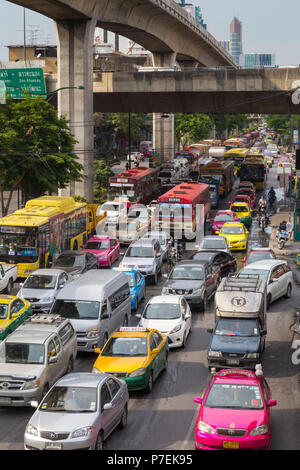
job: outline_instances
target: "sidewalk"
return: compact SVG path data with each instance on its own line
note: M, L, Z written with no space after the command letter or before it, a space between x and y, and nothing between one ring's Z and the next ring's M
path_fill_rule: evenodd
M294 281L297 285L300 285L300 270L294 262L294 260L297 254L300 253L300 241L296 242L292 240L286 243L285 248L281 250L278 247L276 236L277 229L281 221L286 220L288 221L290 213L288 212L279 212L271 217L271 224L273 228L270 237L269 244L269 248L273 250L275 254L278 259L284 259L289 258L289 263L292 270L293 271ZM290 221L293 221L292 217Z

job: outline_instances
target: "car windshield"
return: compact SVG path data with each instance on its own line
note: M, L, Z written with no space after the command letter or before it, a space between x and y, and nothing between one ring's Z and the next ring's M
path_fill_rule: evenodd
M203 280L203 269L200 265L199 267L189 266L183 267L185 266L176 266L170 275L170 279L177 280Z
M234 212L240 213L244 212L248 212L248 210L247 206L235 206L237 205L233 206L232 205L231 210Z
M90 387L77 387L79 386L71 387L55 386L43 400L39 408L39 411L72 413L91 413L97 411L97 389Z
M30 364L43 364L45 357L44 344L17 343L13 343L7 342L4 344L5 350L4 354L6 359L1 361L7 363Z
M222 248L226 248L227 246L226 241L225 239L221 237L217 237L216 239L204 239L201 245L201 248L208 249Z
M231 221L233 220L233 216L229 214L218 214L220 215L216 215L214 219L214 222L226 222Z
M8 315L9 308L8 304L0 304L0 320L2 320L7 319Z
M72 254L63 254L58 257L55 263L55 266L60 267L83 267L85 264L85 258L82 254L77 256Z
M154 258L154 251L152 247L135 246L131 246L126 253L125 257L131 257L150 258Z
M177 303L168 304L166 303L161 304L157 303L150 303L146 308L143 314L143 318L146 319L158 319L167 320L176 319L181 317L181 309L179 304Z
M100 356L107 356L114 357L112 356L121 357L131 357L146 356L148 355L147 348L147 338L143 336L144 337L111 337L108 342L105 346Z
M244 320L236 319L222 319L217 322L215 329L215 334L218 336L231 336L248 337L259 336L259 326L256 320L248 319L242 319Z
M224 227L224 225L220 233L226 235L237 235L244 234L244 231L242 226L236 226L238 227L232 226Z
M56 285L57 276L43 275L39 275L31 274L27 279L24 284L23 286L24 288L33 289L54 289Z
M214 383L211 388L205 402L205 407L211 408L256 410L265 408L259 386L255 385L247 385L227 383L226 384Z
M266 259L273 259L275 258L273 254L271 253L256 253L254 252L250 254L247 260L248 265L249 264L258 261Z
M253 269L246 267L239 272L238 277L251 277L251 276L255 277L259 276L260 279L267 280L268 278L269 272L268 270L260 269Z
M65 318L74 319L98 319L99 315L99 311L100 303L96 301L78 301L57 299L54 304L53 308L51 312L53 314L59 315Z
M110 245L109 241L103 240L99 241L88 241L85 247L86 249L95 250L109 250L110 246Z

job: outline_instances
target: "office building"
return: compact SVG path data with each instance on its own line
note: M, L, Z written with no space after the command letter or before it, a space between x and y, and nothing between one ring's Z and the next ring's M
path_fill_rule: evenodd
M262 54L256 53L245 53L247 54L242 54L240 57L240 65L245 68L269 67L274 67L276 64L276 59L275 54L266 53Z
M240 61L240 56L241 56L243 52L242 47L242 23L235 17L232 21L230 25L230 38L229 51L230 53L233 57L235 61L236 61L238 65Z

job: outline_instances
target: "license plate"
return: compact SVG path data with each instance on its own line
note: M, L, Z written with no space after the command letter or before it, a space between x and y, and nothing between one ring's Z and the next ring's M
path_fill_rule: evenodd
M237 359L228 359L227 361L226 359L226 364L231 365L239 365L240 363L241 362Z
M0 402L1 406L3 404L10 404L11 402L11 398L9 397L0 397Z
M223 448L230 449L239 449L239 442L237 441L223 441Z
M51 443L46 443L45 445L45 449L50 450L62 450L63 447L61 443L49 442Z

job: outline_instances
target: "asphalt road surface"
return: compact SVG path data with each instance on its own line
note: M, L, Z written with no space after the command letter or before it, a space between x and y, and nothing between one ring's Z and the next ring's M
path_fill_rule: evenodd
M115 430L105 443L106 450L194 450L194 430L198 407L193 401L193 396L201 394L207 383L209 376L206 355L211 335L205 330L214 326L213 300L204 314L193 310L192 332L187 341L185 349L170 350L168 370L163 372L154 384L153 392L149 395L139 392L131 393L129 407L128 424L125 430ZM277 400L277 406L272 409L272 450L300 449L299 431L300 423L300 395L299 366L293 365L291 359L293 351L291 347L292 337L288 327L293 323L294 311L300 292L300 287L294 285L292 298L288 299L282 298L271 305L267 315L268 332L263 360L264 374L272 390L272 398ZM23 438L25 427L34 410L29 408L4 408L0 409L0 449L18 450L23 448ZM268 246L269 231L261 233L258 228L258 223L254 221L251 228L249 246ZM75 371L91 371L96 355L79 353L75 365ZM160 294L164 280L161 276L157 286L147 286L146 301L152 296ZM278 186L275 177L275 169L271 169L268 179L268 186ZM228 208L228 198L221 201L220 208ZM236 255L240 269L243 252ZM131 320L132 326L138 323L134 314ZM145 301L140 306L137 313L141 313L145 305Z

